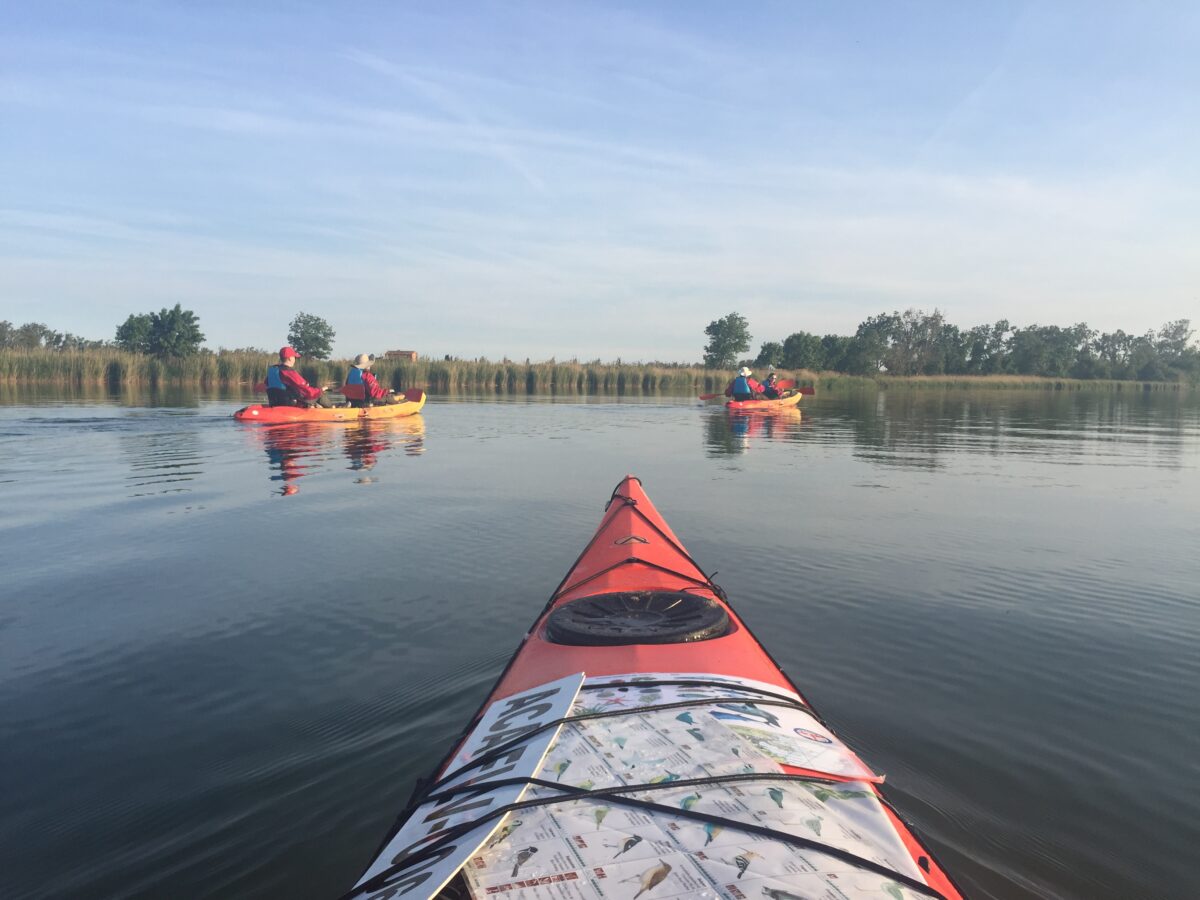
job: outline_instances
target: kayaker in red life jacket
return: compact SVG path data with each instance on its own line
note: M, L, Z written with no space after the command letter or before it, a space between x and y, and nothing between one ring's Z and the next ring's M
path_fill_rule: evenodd
M403 402L405 398L397 395L392 391L383 388L369 369L375 360L373 355L359 354L355 359L341 389L342 393L351 403L352 407L361 407L371 405L385 405Z
M727 388L724 394L736 401L741 401L759 398L763 397L763 385L753 378L751 370L747 367L742 367L735 378Z
M299 356L298 352L290 346L285 346L279 350L280 364L268 367L266 381L269 406L300 406L309 407L315 405L327 408L334 407L334 402L325 394L326 388L312 387L295 369L296 360Z

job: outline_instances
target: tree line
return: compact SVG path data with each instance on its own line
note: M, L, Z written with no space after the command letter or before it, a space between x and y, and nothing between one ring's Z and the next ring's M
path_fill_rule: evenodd
M1194 332L1188 319L1175 320L1139 336L1120 331L1100 333L1081 322L1068 327L1033 325L1018 329L1005 320L964 330L945 321L943 313L913 309L868 317L851 336L796 331L780 341L764 341L754 359L738 358L752 346L748 320L736 312L709 323L704 332L710 339L704 350L704 367L728 369L741 365L838 372L853 375L1027 375L1061 378L1157 381L1200 380L1200 349L1191 341ZM163 359L178 359L207 351L195 312L176 306L129 316L116 330L113 341L89 340L33 321L19 326L0 319L0 349L70 351L113 348ZM325 319L301 311L288 326L287 342L307 359L329 359L335 332ZM272 351L245 348L266 355Z
M1102 333L1081 322L1068 327L1036 325L1013 327L1007 319L964 330L945 321L943 313L911 309L868 317L851 336L796 331L780 341L763 341L755 359L737 359L751 347L748 321L736 312L710 323L705 332L709 339L704 358L705 367L730 368L740 364L862 375L1026 375L1061 378L1161 381L1200 379L1200 348L1192 342L1193 330L1188 319L1175 320L1139 336L1120 331Z
M132 314L116 328L114 340L89 340L70 333L58 332L42 323L32 322L17 326L6 320L0 320L0 350L33 350L70 351L116 349L163 359L180 359L209 351L202 346L206 336L200 331L198 315L177 303L173 308L139 314ZM289 326L287 340L304 358L329 359L335 331L323 318L302 312L294 317ZM245 348L249 352L268 354L273 351Z

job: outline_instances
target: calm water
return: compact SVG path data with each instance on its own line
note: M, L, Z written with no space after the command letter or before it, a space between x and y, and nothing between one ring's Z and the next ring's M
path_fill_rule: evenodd
M175 397L163 406L11 399L0 408L0 779L0 896L334 897L354 883L412 786L439 758L479 703L542 604L593 532L612 486L633 471L695 557L716 575L750 625L841 734L888 778L891 799L924 831L973 897L1195 897L1200 824L1200 403L1191 395L1003 394L893 394L808 397L802 416L740 418L683 399L431 402L418 418L356 426L241 426L229 419L237 401Z

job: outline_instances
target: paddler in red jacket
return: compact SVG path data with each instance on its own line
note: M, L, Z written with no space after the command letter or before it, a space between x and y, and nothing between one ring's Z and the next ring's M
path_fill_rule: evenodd
M359 354L355 359L341 389L344 396L351 401L351 405L357 407L372 405L386 405L402 402L406 399L392 391L383 388L369 370L375 359L374 355Z
M268 368L266 380L268 398L270 406L302 406L309 407L315 405L327 408L334 407L334 402L325 394L326 389L312 386L295 370L296 359L300 356L292 346L285 346L279 350L280 363Z

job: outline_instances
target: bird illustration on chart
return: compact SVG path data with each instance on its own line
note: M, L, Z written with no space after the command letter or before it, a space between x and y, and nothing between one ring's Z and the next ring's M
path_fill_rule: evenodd
M740 880L754 859L760 858L760 855L753 851L747 851L743 850L742 854L735 857L734 862L738 870L737 878Z
M518 873L519 868L523 865L534 855L538 852L536 847L530 846L519 851L512 871L512 877L516 877Z
M658 865L645 871L638 876L626 880L640 880L640 888L632 899L635 900L664 881L672 870L671 866L660 859Z
M505 840L518 828L524 823L521 819L517 818L504 824L491 839L487 844L485 849L489 849Z
M633 835L624 842L612 859L615 859L633 848L644 839L638 835ZM613 845L605 845L610 847Z
M766 710L761 709L752 704L742 704L722 703L716 705L722 709L725 709L749 718L756 719L765 723L772 727L779 727L780 723L778 717Z

